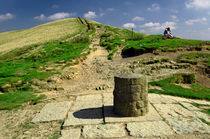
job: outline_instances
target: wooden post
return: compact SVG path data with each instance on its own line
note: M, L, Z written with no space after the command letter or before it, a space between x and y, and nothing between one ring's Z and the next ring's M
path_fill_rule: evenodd
M133 31L133 27L132 29L132 39L134 35Z

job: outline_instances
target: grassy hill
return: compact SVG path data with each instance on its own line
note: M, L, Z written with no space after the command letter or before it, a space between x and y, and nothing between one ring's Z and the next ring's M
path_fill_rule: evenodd
M165 38L161 35L147 35L136 32L132 32L127 29L122 29L101 24L94 21L88 20L90 30L86 24L82 24L76 17L71 19L65 19L41 25L30 29L0 33L0 94L0 105L0 109L10 109L21 106L26 102L33 104L45 97L41 95L36 96L42 86L38 81L52 82L50 77L54 75L60 75L65 67L76 64L80 61L79 59L83 58L90 53L89 45L97 34L100 38L100 45L106 49L109 53L108 59L112 59L115 53L122 50L122 54L128 56L133 56L149 52L153 52L155 50L160 50L164 52L169 51L175 52L178 48L183 47L190 48L192 47L199 50L202 49L202 46L210 43L209 41L187 40L178 38L170 39ZM204 63L209 63L210 59L210 55L205 55L205 59ZM178 59L182 61L189 57L184 55ZM96 30L102 30L100 34L96 33Z
M20 48L24 46L35 44L42 43L46 42L63 38L67 36L73 36L85 30L86 28L86 26L79 23L79 21L75 18L71 18L73 19L66 19L48 23L46 24L40 25L33 28L24 30L12 31L8 32L0 33L0 53L5 51L7 52L16 48Z

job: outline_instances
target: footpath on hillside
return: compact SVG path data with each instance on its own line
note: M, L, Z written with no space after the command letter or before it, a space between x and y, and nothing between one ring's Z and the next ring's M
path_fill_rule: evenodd
M210 122L210 117L206 114L199 111L203 110L194 106L193 103L209 106L210 102L202 100L189 99L171 96L155 94L149 94L149 112L147 115L140 117L121 117L113 113L113 105L114 75L130 72L139 73L144 72L148 76L148 80L158 80L170 76L175 73L190 73L189 66L188 64L179 64L173 61L173 60L160 65L160 63L144 66L145 67L139 66L139 62L142 58L153 59L157 58L161 59L161 57L155 57L149 54L133 58L122 59L118 52L112 61L107 60L108 53L104 48L99 46L100 38L100 32L104 31L96 28L96 35L94 36L90 45L91 53L86 57L88 58L77 65L65 68L64 71L69 73L69 79L62 80L60 83L64 89L63 91L54 91L44 92L44 94L49 95L48 99L33 106L27 106L23 109L19 109L5 114L4 111L0 111L0 116L4 119L0 119L0 133L3 138L7 138L9 136L16 136L16 138L56 138L58 137L62 139L103 138L188 138L192 139L205 138L210 138L210 126L202 121ZM6 122L11 128L11 130L7 129L3 126Z

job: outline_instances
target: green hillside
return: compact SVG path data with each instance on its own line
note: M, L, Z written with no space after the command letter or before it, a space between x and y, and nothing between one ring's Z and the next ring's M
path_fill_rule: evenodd
M65 19L45 24L29 29L25 30L0 33L0 57L0 109L10 109L21 106L26 102L33 104L45 97L37 94L40 92L41 85L36 82L39 81L51 82L50 76L55 75L60 75L65 67L77 64L89 54L90 54L91 50L89 46L95 37L100 37L100 46L104 47L109 52L108 59L112 59L117 51L122 51L122 55L126 57L138 55L149 52L154 53L155 50L159 50L162 52L174 52L179 50L177 48L197 50L201 50L204 45L209 45L210 41L188 40L179 38L169 39L165 38L161 35L147 35L140 33L131 31L127 29L122 29L101 24L94 21L82 19L84 23L83 23L77 18L70 19ZM206 65L209 65L209 55L205 55L205 60L203 60ZM179 58L182 60L188 56L183 56Z
M88 47L90 43L89 36L95 32L93 25L87 33L87 25L81 23L75 18L71 19L67 19L46 24L30 29L21 31L18 33L19 31L10 32L1 34L3 38L7 38L9 34L13 37L7 39L8 43L7 44L5 39L1 46L1 47L5 47L11 44L10 41L16 41L24 43L17 48L15 45L9 49L10 51L6 53L5 51L0 57L0 93L4 93L0 95L0 109L9 109L20 106L24 103L29 101L32 103L34 103L45 96L41 96L37 97L34 93L38 93L40 89L35 89L36 87L40 88L40 84L37 84L36 80L40 81L45 80L49 80L50 81L49 77L56 74L61 74L63 68L67 66L77 64L78 60L77 59L83 57L89 53ZM27 35L31 41L36 37L41 38L41 37L46 38L35 41L34 40L34 44L29 45L30 43L26 45L21 39L25 39ZM51 29L55 28L48 37L44 37L40 32L44 34L45 30ZM26 33L32 33L31 36Z
M42 43L63 38L67 36L73 36L85 30L86 28L86 26L79 23L79 21L75 18L71 18L73 19L66 19L52 22L34 27L30 29L23 30L13 31L8 32L0 33L0 53L5 51L7 52L16 48L18 48L29 45L35 44Z

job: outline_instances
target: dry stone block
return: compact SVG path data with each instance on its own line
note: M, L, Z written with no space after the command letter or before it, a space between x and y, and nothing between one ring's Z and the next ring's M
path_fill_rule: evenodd
M147 80L146 76L139 74L135 74L131 73L129 74L123 74L119 76L115 76L115 88L113 93L114 95L114 109L115 113L123 116L134 117L141 116L145 115L148 111L148 89Z
M125 128L123 124L107 124L103 125L102 124L98 125L88 125L84 126L83 130L82 135L84 138L95 138L93 139L98 138L116 138L116 137L120 138L126 136L126 133Z
M61 139L79 139L81 134L81 129L79 128L76 129L75 127L75 129L63 130L61 132L62 137L58 138Z
M59 102L46 104L40 112L41 113L36 114L36 115L32 120L33 123L41 122L45 122L56 121L63 120L66 116L68 112L69 108L70 109L72 102L73 101L66 101L64 102Z
M68 116L66 120L65 121L63 126L73 126L91 124L96 124L103 123L102 106L102 95L100 94L92 94L94 95L89 95L79 96L77 97L75 102L74 103L68 114Z
M207 125L201 122L200 120L196 119L178 118L167 118L166 120L171 127L177 132L175 133L181 134L198 133L210 133L210 127Z
M166 118L181 117L179 118L186 117L192 118L194 115L192 114L194 113L184 108L178 104L154 104L154 106L162 117Z
M184 102L180 102L181 104L189 110L192 111L199 111L200 109L196 107L189 103Z
M170 128L165 122L161 121L154 121L152 122L147 122L129 123L127 124L127 128L131 136L138 137L150 137L159 136L170 135L174 134L172 130Z

